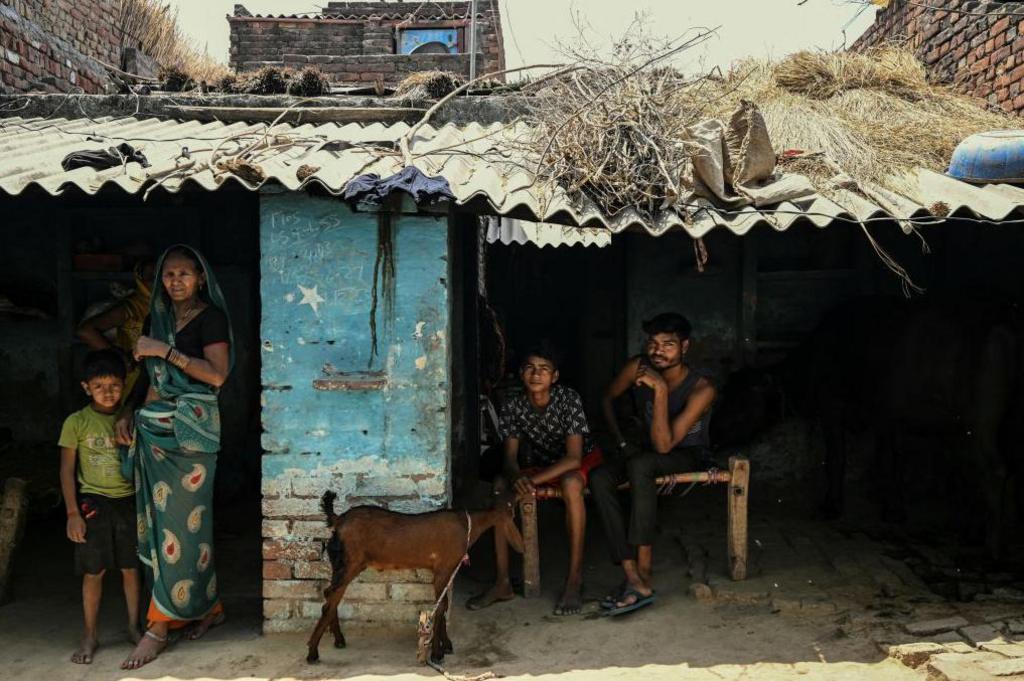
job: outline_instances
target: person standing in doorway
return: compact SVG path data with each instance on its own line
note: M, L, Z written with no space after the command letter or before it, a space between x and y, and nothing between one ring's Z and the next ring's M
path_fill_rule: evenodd
M233 366L233 342L225 299L215 277L202 255L190 247L179 245L167 250L158 263L159 283L150 303L150 312L133 354L145 368L116 425L119 441L130 446L122 468L135 480L139 559L152 571L153 591L148 610L148 627L136 648L122 664L122 669L136 669L156 658L166 648L170 629L186 628L185 638L196 639L225 620L219 596L213 554L213 482L220 444L220 421L217 395Z
M694 470L703 463L708 451L708 425L715 387L684 361L690 346L691 324L681 313L662 313L643 324L646 340L645 354L631 359L619 372L606 390L603 406L609 428L618 443L617 454L591 474L590 487L614 561L622 566L625 578L621 587L601 604L609 615L618 615L652 604L655 596L652 586L652 546L656 523L657 499L656 477ZM636 388L647 430L641 450L630 455L615 414L614 401L631 388ZM623 512L618 492L619 485L628 480L631 508L628 518Z

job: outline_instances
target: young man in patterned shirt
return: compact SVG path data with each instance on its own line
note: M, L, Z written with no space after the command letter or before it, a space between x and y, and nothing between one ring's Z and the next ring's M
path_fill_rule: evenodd
M526 353L519 371L524 391L511 397L503 407L499 418L504 447L503 474L495 480L496 493L511 485L520 495L533 494L538 486L560 486L565 504L570 547L569 573L563 594L553 612L557 615L571 615L581 612L581 575L586 516L583 494L589 472L601 463L601 453L592 440L581 398L575 390L558 384L559 374L555 354L548 346L540 345ZM495 532L497 581L490 590L471 599L466 605L471 609L478 609L515 597L510 582L508 545L503 534ZM529 444L533 467L520 469L520 444Z

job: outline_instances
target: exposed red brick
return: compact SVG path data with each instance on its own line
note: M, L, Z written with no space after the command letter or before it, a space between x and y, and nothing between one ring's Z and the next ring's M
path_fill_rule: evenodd
M286 561L270 560L263 561L262 575L264 579L274 579L272 580L289 579L292 577L292 567L290 563Z
M309 541L264 540L262 550L264 560L316 561L322 557L322 546L321 542Z

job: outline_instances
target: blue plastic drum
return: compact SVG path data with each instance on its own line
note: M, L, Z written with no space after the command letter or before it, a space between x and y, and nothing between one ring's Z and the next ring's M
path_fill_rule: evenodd
M1024 130L1004 130L980 133L967 137L954 150L947 174L962 181L974 183L1013 183L1024 184Z

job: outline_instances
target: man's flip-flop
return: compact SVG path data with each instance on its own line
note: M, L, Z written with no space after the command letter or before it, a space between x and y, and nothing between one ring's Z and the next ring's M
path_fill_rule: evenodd
M466 608L473 611L484 609L498 603L514 600L516 596L504 597L492 597L488 591L469 598L466 603Z
M605 596L599 603L600 608L604 610L614 608L616 603L625 597L625 592L628 587L628 582L624 582L618 586L614 592Z
M650 605L655 602L655 594L653 591L650 595L646 596L633 589L628 589L622 594L622 599L626 599L632 596L636 599L633 603L621 606L617 606L607 609L603 612L603 616L616 616L628 613Z

